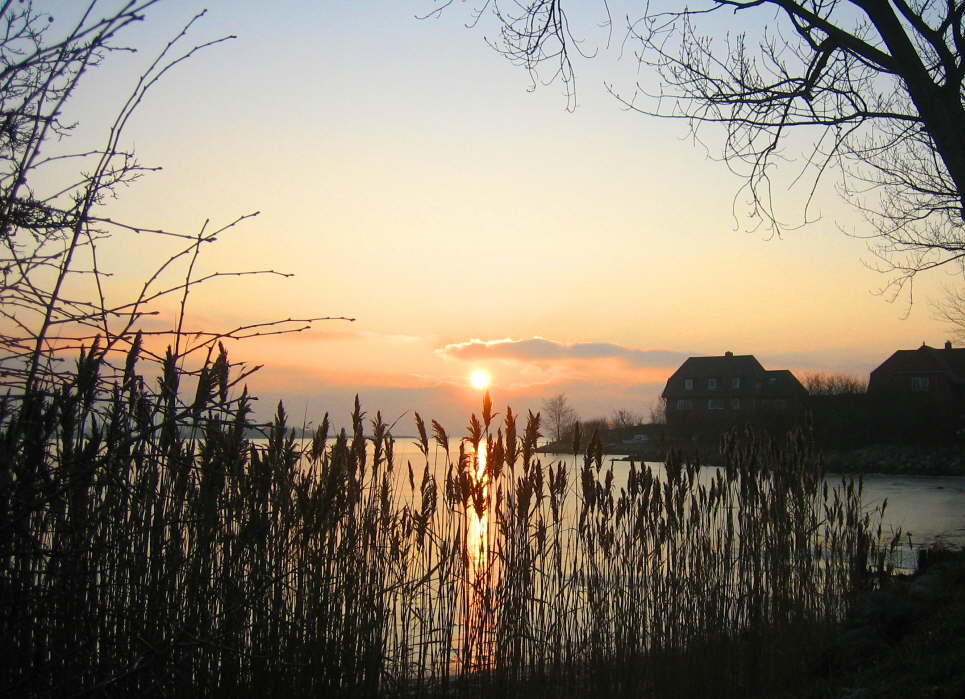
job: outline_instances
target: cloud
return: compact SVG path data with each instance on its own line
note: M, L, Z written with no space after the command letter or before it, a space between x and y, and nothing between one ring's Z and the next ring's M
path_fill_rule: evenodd
M659 368L678 365L689 355L678 351L659 349L637 349L606 342L580 343L564 343L536 336L525 340L504 339L484 341L479 339L472 339L466 342L450 344L436 351L447 357L464 361L476 361L497 359L534 362L561 360L619 359L634 367L648 367Z

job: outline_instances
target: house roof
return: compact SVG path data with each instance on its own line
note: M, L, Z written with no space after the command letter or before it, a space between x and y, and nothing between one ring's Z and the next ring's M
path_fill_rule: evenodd
M782 396L797 393L804 395L808 393L807 391L793 373L785 369L780 370L770 370L766 371L766 379L762 387L761 394L765 397L772 394Z
M749 376L763 374L765 370L753 355L725 355L719 356L689 357L670 378L672 379L679 376L690 378L702 378L732 376Z
M901 374L946 374L953 383L965 384L965 348L953 348L949 346L940 349L931 347L924 344L920 348L913 350L898 350L871 372L871 384L879 376Z
M787 397L807 394L806 390L792 373L785 369L767 371L753 355L734 355L730 353L720 356L689 357L668 380L662 395L665 399L674 393L694 398L717 397L724 395L754 395L780 397ZM741 377L745 379L738 388L725 385L716 390L708 389L703 379L716 378L726 381L733 377ZM689 389L684 389L682 379L697 379L697 385Z

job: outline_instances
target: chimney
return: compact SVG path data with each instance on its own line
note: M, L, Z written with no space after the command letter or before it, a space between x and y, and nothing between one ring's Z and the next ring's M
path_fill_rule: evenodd
M732 357L734 356L732 351L726 351L724 356L727 357Z
M946 341L944 345L945 350L950 350L952 349L952 345L951 341Z

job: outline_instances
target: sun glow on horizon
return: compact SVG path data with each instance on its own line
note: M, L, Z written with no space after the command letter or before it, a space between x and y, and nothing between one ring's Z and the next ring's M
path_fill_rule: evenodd
M470 376L470 383L472 387L479 390L483 390L489 387L491 383L491 375L486 369L475 369Z

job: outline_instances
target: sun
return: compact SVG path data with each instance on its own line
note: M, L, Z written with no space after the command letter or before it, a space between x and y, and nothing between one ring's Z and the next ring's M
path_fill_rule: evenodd
M488 388L491 382L491 376L489 372L484 369L475 369L470 376L470 383L473 388L480 390Z

